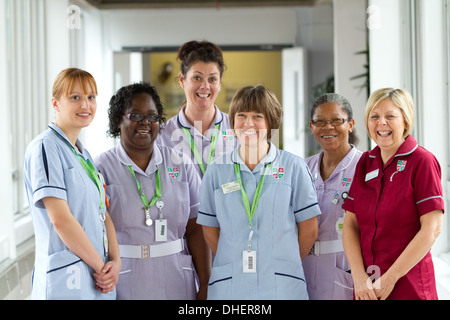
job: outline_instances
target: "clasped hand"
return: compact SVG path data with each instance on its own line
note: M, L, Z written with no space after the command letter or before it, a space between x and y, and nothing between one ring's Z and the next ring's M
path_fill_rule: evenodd
M96 289L100 292L104 294L114 290L114 289L118 282L120 269L121 269L121 264L114 261L108 261L103 267L100 273L94 273L94 277L96 282Z
M394 287L396 282L395 278L391 277L386 273L380 277L373 282L371 278L366 275L366 277L362 277L354 282L354 290L355 300L384 300L388 298Z

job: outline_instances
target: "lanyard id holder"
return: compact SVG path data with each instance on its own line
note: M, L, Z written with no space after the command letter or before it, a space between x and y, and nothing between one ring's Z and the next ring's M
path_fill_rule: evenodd
M163 219L163 215L162 210L164 203L161 199L156 202L156 207L158 208L160 212L159 219L155 220L155 241L158 242L163 242L167 241L167 219Z
M137 179L131 165L127 165L128 169L134 178L137 186L137 189L143 205L144 205L145 217L145 224L148 226L154 225L150 215L150 207L154 205L158 202L162 204L160 208L157 206L160 211L160 215L162 215L161 209L164 204L161 200L157 200L162 198L161 189L161 183L158 166L157 166L155 181L155 193L151 201L149 202L145 194L141 185Z
M234 164L236 179L240 186L243 202L245 209L249 222L249 229L250 227L248 242L248 249L243 251L242 257L243 273L256 273L256 250L251 250L251 242L253 235L252 224L252 220L256 211L259 200L264 182L265 175L266 175L270 167L270 164L266 164L264 172L258 184L254 197L253 202L251 208L250 206L248 198L242 183L239 164Z
M251 239L253 235L253 230L250 230L249 236L248 249L243 251L242 256L243 273L256 273L256 252L255 250L251 250Z

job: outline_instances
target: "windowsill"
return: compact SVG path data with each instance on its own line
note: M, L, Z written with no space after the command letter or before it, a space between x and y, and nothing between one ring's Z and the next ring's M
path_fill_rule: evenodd
M18 246L17 247L17 258L13 259L9 258L4 260L5 261L0 262L0 274L1 274L7 270L23 256L34 250L35 246L35 241L34 237L32 237L22 243Z

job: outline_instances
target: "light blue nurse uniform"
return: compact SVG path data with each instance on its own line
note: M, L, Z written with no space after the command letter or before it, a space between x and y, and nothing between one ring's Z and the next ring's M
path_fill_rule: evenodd
M54 197L67 201L70 211L80 224L94 247L106 264L108 259L106 249L104 245L106 230L103 220L106 208L100 209L100 196L96 185L88 175L70 146L72 146L81 157L92 162L91 156L78 139L76 144L81 153L71 144L62 130L55 123L50 123L48 129L33 140L26 149L24 160L24 181L35 233L35 264L33 276L31 299L115 299L115 290L106 294L100 293L95 287L94 270L66 247L56 232L50 220L42 200L46 197ZM101 199L105 200L105 195L102 187Z
M352 145L350 150L327 179L323 181L320 170L324 152L323 151L305 160L311 170L317 193L318 200L322 213L318 218L319 231L314 250L303 261L310 300L353 300L353 283L349 265L346 259L342 244L342 230L344 218L344 211L342 207L353 180L356 165L363 152L358 150Z
M200 188L200 205L197 223L207 226L220 228L219 242L208 286L208 299L308 299L306 284L299 251L297 223L310 219L320 214L312 178L304 160L290 153L278 149L270 142L270 149L265 158L251 172L239 156L238 147L234 151L219 158L208 167ZM240 190L224 192L222 186L236 181L234 163L240 164L242 182L251 205L258 184L265 169L265 164L270 163L270 168L265 178L258 206L252 221L253 236L251 242L251 249L256 251L256 273L243 273L242 252L248 248L249 232L249 222L244 206Z
M233 131L230 127L228 114L221 112L215 105L215 116L210 126L204 135L195 128L187 119L184 113L185 105L177 115L168 120L164 125L162 132L158 136L156 140L157 144L172 148L189 156L195 166L196 171L202 178L203 174L191 149L190 144L184 132L183 128L188 129L194 140L195 145L202 158L203 163L206 169L210 150L212 137L215 131L216 124L219 126L218 133L216 139L216 143L214 159L226 153L233 151L237 143Z

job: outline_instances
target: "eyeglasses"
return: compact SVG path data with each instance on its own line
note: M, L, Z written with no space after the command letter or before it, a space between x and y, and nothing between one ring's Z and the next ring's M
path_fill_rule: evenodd
M159 122L160 118L158 114L153 114L145 115L134 113L129 113L124 115L126 117L130 120L136 122L140 122L144 120L144 118L146 118L148 122L153 123Z
M319 127L324 127L326 126L328 122L334 127L343 125L346 121L350 120L351 119L334 118L336 119L326 120L311 120L311 122L314 126Z

